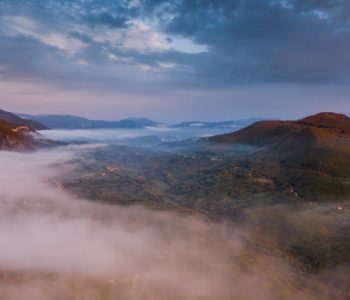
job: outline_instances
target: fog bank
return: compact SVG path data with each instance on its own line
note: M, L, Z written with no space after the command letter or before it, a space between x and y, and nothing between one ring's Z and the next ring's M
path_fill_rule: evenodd
M8 300L34 299L38 300L57 299L124 299L128 300L145 299L189 300L198 299L326 299L327 295L316 285L298 286L298 274L281 259L248 249L239 232L227 224L217 224L199 217L177 215L173 213L153 211L142 207L120 207L89 202L64 191L58 179L75 171L73 161L91 146L63 148L26 154L0 152L0 291L1 299Z

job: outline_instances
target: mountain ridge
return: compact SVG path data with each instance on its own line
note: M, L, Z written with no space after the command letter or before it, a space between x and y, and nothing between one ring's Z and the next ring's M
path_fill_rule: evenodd
M230 143L235 144L239 143L254 146L265 146L269 148L277 146L278 143L280 146L292 138L295 143L298 140L308 142L310 143L313 140L324 141L324 137L328 138L333 137L338 138L350 136L350 118L342 114L330 113L321 113L298 120L294 121L287 120L287 121L272 120L268 121L259 121L236 132L201 139L203 140L216 143Z
M257 121L267 119L265 118L251 118L234 120L220 121L188 121L172 124L167 124L159 122L143 117L129 117L117 121L95 120L69 114L57 115L46 114L38 115L33 115L20 113L18 115L25 119L33 120L41 123L52 129L83 129L106 128L142 128L166 125L172 128L204 128L208 129L221 128L240 127L247 126Z
M51 115L47 114L41 115L19 114L21 116L25 118L33 120L44 124L48 127L52 129L83 129L106 128L133 128L137 129L146 127L147 126L155 126L160 125L160 123L146 118L127 118L117 121L93 120L86 118L73 115Z

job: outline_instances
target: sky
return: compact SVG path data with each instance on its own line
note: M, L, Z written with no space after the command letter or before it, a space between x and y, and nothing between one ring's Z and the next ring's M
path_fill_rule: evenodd
M145 116L164 122L191 120L224 120L251 117L268 117L295 118L322 111L350 113L350 2L346 0L132 0L0 0L0 108L20 113L47 114L74 114L92 118L115 120L132 116Z

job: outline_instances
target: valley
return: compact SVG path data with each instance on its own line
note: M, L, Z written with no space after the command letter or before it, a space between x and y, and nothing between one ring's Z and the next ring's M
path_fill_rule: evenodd
M241 250L236 250L227 244L227 251L237 252L238 258L225 257L222 263L229 261L236 265L228 270L241 278L261 271L261 265L271 261L269 272L275 270L281 277L280 263L292 273L278 284L288 283L288 287L273 287L274 293L288 293L300 299L320 298L323 290L324 298L344 299L348 293L349 277L344 275L349 272L350 246L350 190L348 169L346 163L349 158L347 139L348 119L341 118L334 123L335 114L311 117L312 124L276 121L261 121L233 133L210 137L195 137L190 139L162 141L160 137L135 136L136 131L128 138L102 143L103 139L84 141L74 140L74 136L70 136L70 141L55 141L42 137L43 144L37 143L35 148L19 148L25 153L12 155L35 156L33 167L39 164L35 161L43 156L55 170L48 178L45 174L43 190L49 189L50 194L44 194L34 199L23 195L16 200L1 203L6 216L9 212L17 219L38 214L43 217L52 217L57 226L83 218L86 222L100 225L99 231L111 226L116 230L122 226L128 231L130 226L146 226L150 222L164 222L157 219L170 213L172 222L171 227L183 222L198 220L207 226L224 226L234 240L238 238ZM122 295L128 299L136 299L141 295L164 295L157 280L152 290L147 282L136 284L134 271L132 277L88 276L84 273L70 278L64 276L65 285L75 286L68 293L79 295L78 289L85 289L109 299ZM25 274L6 268L0 274L0 283L6 286L11 282L20 285L37 278L41 284L49 286L58 281L56 270ZM227 285L213 294L229 300L231 291ZM8 135L29 134L19 129L18 125L10 125ZM125 214L132 219L126 223L114 224ZM177 236L177 229L172 229L168 236L171 240ZM292 290L297 287L302 289L302 295L296 295ZM305 287L298 278L308 278L308 283ZM183 295L174 293L174 299L183 299ZM329 125L319 124L320 118ZM56 160L56 155L68 158ZM313 133L315 138L310 138L309 132ZM143 210L146 215L151 214L148 222ZM156 255L152 262L158 263ZM188 296L191 300L198 296ZM211 247L205 242L205 248ZM268 288L266 294L271 295ZM192 258L187 262L192 264ZM199 271L194 267L193 272Z
M305 158L301 154L304 148L298 148L298 156L292 159L284 158L276 160L276 155L270 156L271 151L264 152L264 147L240 147L230 146L226 143L210 143L200 140L185 145L174 143L172 147L148 149L128 146L110 145L89 152L78 164L83 177L77 176L62 183L64 188L84 198L115 205L141 205L158 210L172 210L181 214L201 215L213 220L231 222L237 226L254 231L257 245L269 253L280 252L299 264L301 268L308 272L317 273L333 269L348 262L350 256L349 249L350 237L349 233L350 223L350 186L347 180L348 176L347 169L338 169L336 165L329 164L329 159L335 156L339 159L346 160L350 158L347 152L342 155L329 153L325 155L320 145L312 153L313 159L309 158L309 164L305 164ZM293 150L285 151L286 155L294 155ZM323 156L317 158L319 151Z

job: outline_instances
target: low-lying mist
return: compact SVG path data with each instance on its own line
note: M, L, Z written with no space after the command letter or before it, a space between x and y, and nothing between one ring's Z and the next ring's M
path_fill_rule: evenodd
M155 211L138 206L133 207L111 206L80 199L64 190L57 179L75 172L73 162L87 146L69 147L26 154L5 152L0 153L0 299L7 300L88 299L162 300L227 299L326 299L333 293L314 278L305 281L304 274L289 264L287 260L261 251L250 245L249 237L252 230L238 229L227 223L214 222L201 217L179 215L171 212Z
M63 130L44 130L39 132L49 139L67 142L77 141L92 142L104 142L120 144L129 144L133 145L154 144L165 142L180 141L186 139L203 137L226 133L231 132L238 129L238 128L192 128L179 128L161 126L157 127L150 127L138 129L133 129L127 128L123 129L119 128L103 129L85 129Z

